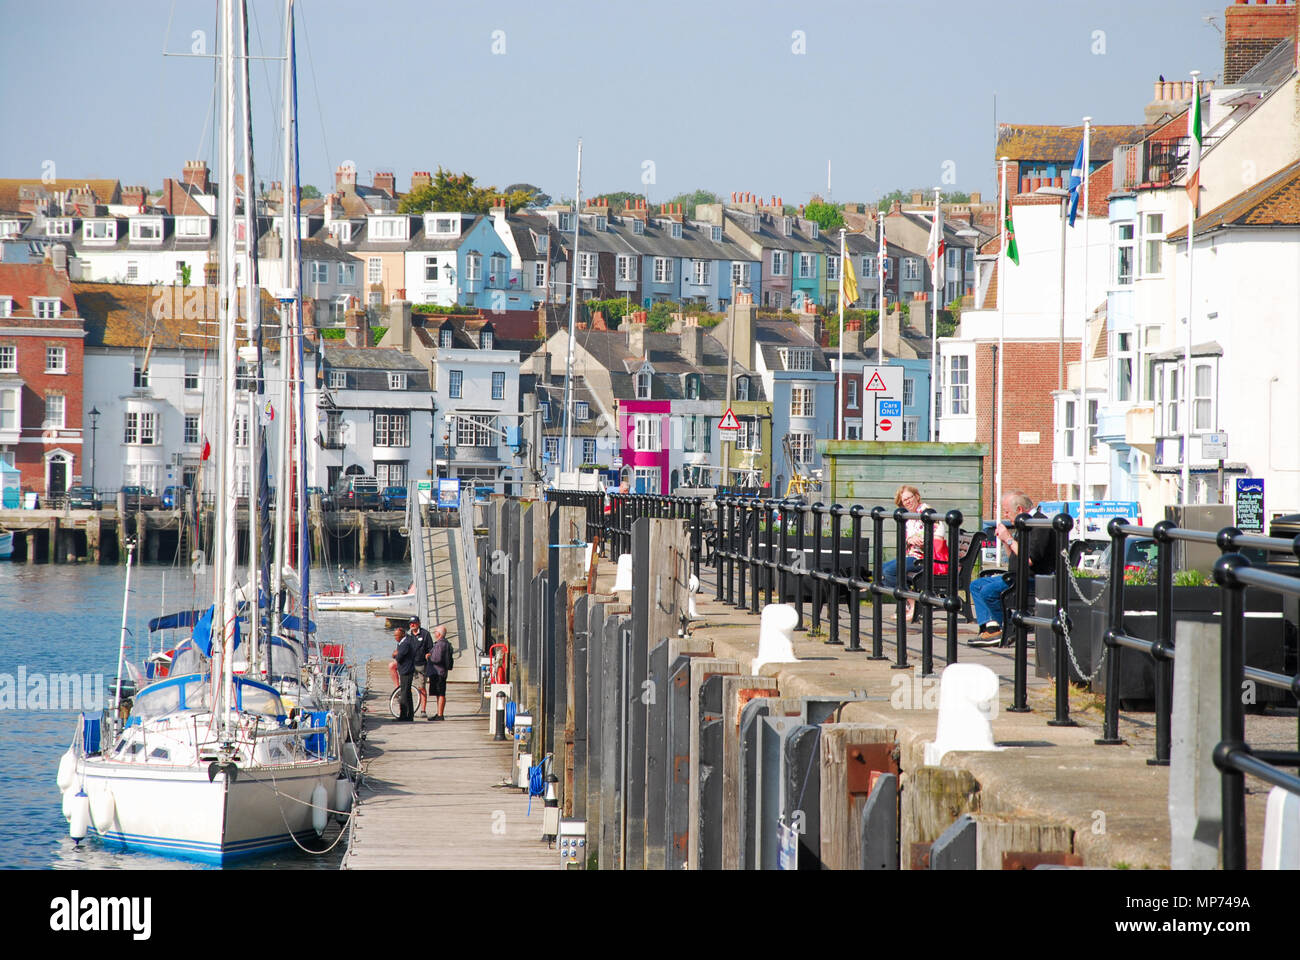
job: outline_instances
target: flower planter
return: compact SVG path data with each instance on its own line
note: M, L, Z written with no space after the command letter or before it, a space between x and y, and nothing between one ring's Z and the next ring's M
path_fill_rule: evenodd
M1272 592L1246 590L1245 664L1278 673L1293 669L1296 630L1284 615L1282 596ZM1069 614L1073 625L1071 635L1076 659L1085 673L1092 673L1103 655L1105 634L1109 626L1109 587L1105 581L1082 579L1076 582L1088 598L1098 597L1091 607L1081 603L1071 589ZM1152 704L1155 694L1155 664L1149 655L1124 647L1120 653L1119 697L1122 705ZM1179 621L1220 623L1221 590L1218 586L1174 587L1172 602L1175 627ZM1142 640L1156 640L1157 586L1125 586L1125 628L1127 633ZM1037 677L1054 677L1056 634L1040 627L1035 630ZM1040 603L1037 614L1050 616L1055 597L1053 577L1039 577L1035 586ZM1255 692L1257 704L1295 702L1286 691L1260 685ZM1104 667L1088 686L1093 692L1106 694L1106 671ZM1073 681L1079 680L1071 671Z

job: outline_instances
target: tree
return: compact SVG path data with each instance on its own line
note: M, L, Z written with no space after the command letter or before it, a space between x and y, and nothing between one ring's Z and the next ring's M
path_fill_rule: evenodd
M527 206L536 208L549 206L553 200L537 186L527 183L516 183L505 187L503 191L506 195L522 192L528 193L530 197Z
M322 195L318 188L310 184L301 186L300 191L301 200L320 198Z
M941 194L941 198L944 203L969 203L971 198L969 193L960 191L954 191Z
M475 185L475 178L466 172L457 175L439 167L432 183L408 194L401 201L398 208L399 213L421 213L427 211L453 211L476 214L487 214L493 206L504 206L512 213L530 202L532 195L525 190L502 192L495 187L482 188Z
M595 194L593 198L600 197L609 202L611 214L620 214L629 205L629 201L645 199L644 194L625 191Z
M712 192L703 189L696 190L677 194L667 202L673 204L682 204L682 212L685 219L693 219L696 214L696 207L700 204L708 204L721 202L720 198Z
M672 314L682 312L682 305L668 301L660 301L652 304L646 319L647 329L653 332L663 332L667 331L672 322Z
M808 203L804 211L804 217L817 223L823 233L840 229L846 225L840 207L826 202L817 201Z

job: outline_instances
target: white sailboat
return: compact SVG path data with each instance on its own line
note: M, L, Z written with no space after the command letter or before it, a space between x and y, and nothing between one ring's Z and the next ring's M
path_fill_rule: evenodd
M235 280L234 184L235 93L233 0L221 0L221 139L220 276L221 450L219 461L215 603L195 629L195 640L212 659L195 658L203 672L178 673L136 692L128 717L122 718L121 693L105 718L81 718L73 745L61 761L57 777L74 840L92 834L128 848L219 863L288 846L323 831L332 806L342 813L350 803L351 787L340 775L338 717L329 711L305 710L293 717L275 686L233 672L241 612L236 575L235 394L237 290ZM254 588L249 609L253 635L258 635L260 616ZM121 675L127 635L125 598L118 671ZM286 47L292 51L292 0L287 0ZM134 551L128 550L127 593ZM247 6L242 8L246 58ZM246 203L252 203L252 182L249 178ZM258 295L250 284L250 301Z

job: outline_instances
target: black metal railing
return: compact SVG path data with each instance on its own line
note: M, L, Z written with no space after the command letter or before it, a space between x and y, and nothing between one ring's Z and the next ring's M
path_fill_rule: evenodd
M674 497L662 495L606 493L598 491L548 490L545 495L547 502L584 508L587 543L600 543L603 555L612 560L631 551L631 532L634 521L646 517L687 520L690 524L692 570L698 578L704 547L706 519L703 499L698 497Z
M1049 628L1055 635L1055 715L1048 723L1055 726L1076 726L1077 722L1069 717L1069 654L1067 639L1071 625L1068 609L1069 571L1068 564L1062 557L1063 550L1068 555L1069 533L1073 525L1072 517L1063 513L1050 518L1020 514L1014 521L1016 544L1014 584L1014 604L1008 615L1015 633L1014 646L1013 700L1010 712L1030 712L1027 699L1028 657L1028 627ZM1052 552L1057 559L1054 565L1055 587L1054 616L1041 618L1032 612L1030 589L1030 544L1035 531L1049 531L1053 539Z

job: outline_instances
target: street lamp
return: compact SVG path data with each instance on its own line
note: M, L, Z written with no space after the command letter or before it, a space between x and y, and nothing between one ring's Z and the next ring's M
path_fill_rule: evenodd
M97 461L96 452L97 421L101 413L94 405L87 413L91 421L92 439L92 471L91 484L92 490L96 490L95 476L96 462Z

